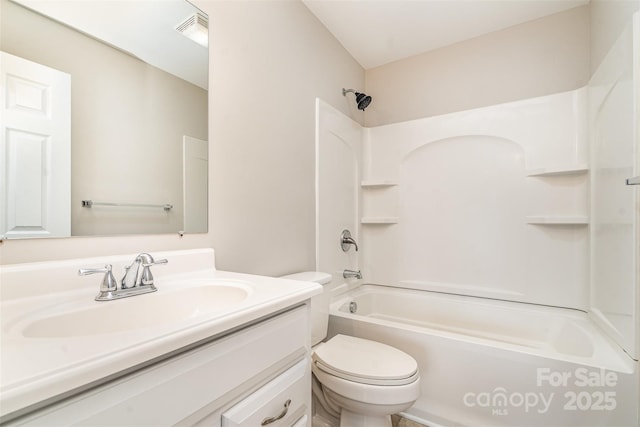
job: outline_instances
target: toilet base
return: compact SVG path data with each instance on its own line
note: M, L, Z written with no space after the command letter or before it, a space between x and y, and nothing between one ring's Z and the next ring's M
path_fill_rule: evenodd
M391 427L392 423L390 415L369 416L348 411L343 408L341 412L340 421L340 427Z
M341 379L332 376L328 376L321 372L314 370L313 375L313 401L315 408L314 414L326 415L331 414L330 418L335 418L339 423L339 427L392 427L391 415L408 409L414 402L419 393L416 389L419 385L418 380L405 386L404 394L400 395L412 400L406 402L398 401L390 404L372 403L351 399L336 392L321 382L317 374L323 376L325 381L340 386ZM388 401L393 402L394 393L386 397ZM389 392L393 391L390 387Z

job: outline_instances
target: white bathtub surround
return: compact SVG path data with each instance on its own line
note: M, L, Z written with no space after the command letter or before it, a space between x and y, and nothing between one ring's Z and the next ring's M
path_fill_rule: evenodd
M426 424L492 426L578 425L585 426L617 425L634 426L635 410L639 397L635 382L634 363L580 311L541 306L372 285L364 285L338 297L331 304L330 335L356 332L359 337L379 340L412 355L417 360L423 379L420 396L407 415ZM357 312L351 313L348 306L352 301L357 304Z
M590 311L594 319L635 359L640 358L640 250L640 186L623 185L627 179L640 174L640 65L640 12L635 12L634 25L626 27L595 71L589 85L591 166L590 181L591 194L590 201L591 222L590 231L590 272L591 280Z
M409 412L440 425L562 425L568 415L578 425L633 425L633 414L637 413L638 378L638 285L638 190L625 185L625 177L635 176L640 168L637 137L639 96L631 76L638 76L631 64L639 64L640 26L626 31L612 52L614 60L603 59L604 70L594 75L594 86L530 99L371 128L364 128L360 148L337 110L319 103L318 136L320 182L346 180L344 185L319 186L319 204L350 198L358 203L347 211L329 212L319 217L318 234L331 237L337 223L359 220L357 262L366 282L413 290L470 297L467 303L447 312L431 306L439 315L437 331L416 335L414 328L432 328L408 315L392 329L384 329L373 320L343 323L340 315L332 316L330 333L347 333L397 346L417 358L429 388ZM480 393L497 389L537 391L536 369L548 367L562 374L584 368L612 370L618 376L616 385L543 390L582 398L579 409L569 407L545 411L545 417L500 413L486 415L487 406L463 406L459 415L454 408L462 406L460 391ZM335 271L348 262L333 239L333 245L318 245L319 269ZM335 166L325 160L343 149L349 140L352 165ZM442 387L450 381L444 374L463 372L460 385ZM585 401L609 398L607 408L593 408ZM478 385L494 387L481 391L465 378L479 377ZM408 303L416 314L428 309ZM612 393L616 394L615 414L611 414ZM505 317L502 322L492 322L499 312ZM349 174L355 169L362 174L356 178ZM439 369L432 369L434 360L440 361ZM335 284L335 293L346 290ZM453 340L449 334L465 336ZM402 340L410 334L408 346Z
M586 93L585 88L575 91L373 128L363 128L323 102L318 101L317 148L318 270L334 272L357 262L368 281L406 287L584 309L588 309L588 163ZM355 258L336 249L335 240L342 227L357 227L362 256Z
M152 253L156 259L166 258L169 264L152 267L158 292L112 301L101 302L93 301L102 279L99 275L78 277L78 269L113 264L113 272L119 280L124 266L130 264L137 254L52 262L5 265L0 271L2 290L0 305L2 334L1 351L0 417L4 420L28 408L51 402L65 395L147 363L199 342L211 339L303 302L321 290L317 284L220 271L216 270L213 249Z
M363 181L382 181L396 184L362 189L361 217L369 219L362 224L363 253L367 253L363 270L368 280L397 286L585 309L588 304L588 190L586 120L586 89L367 129L364 142ZM395 218L396 224L373 224L371 218Z
M342 283L344 269L359 270L358 253L352 248L345 252L338 243L343 230L349 230L353 238L360 244L360 236L358 218L358 195L362 158L362 141L365 133L362 126L321 100L316 98L316 271L329 273L335 278L337 283Z

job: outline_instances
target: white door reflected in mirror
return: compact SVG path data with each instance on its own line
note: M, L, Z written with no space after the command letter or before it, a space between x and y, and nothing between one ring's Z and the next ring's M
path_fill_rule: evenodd
M0 124L0 163L6 174L0 185L2 201L0 212L0 237L5 238L61 237L70 236L70 177L71 75L55 69L0 51L0 78L2 82L2 120Z

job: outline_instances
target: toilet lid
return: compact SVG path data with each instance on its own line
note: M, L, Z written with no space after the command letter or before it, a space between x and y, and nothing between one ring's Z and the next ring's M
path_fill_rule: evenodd
M418 375L417 362L409 355L393 347L374 341L343 335L337 335L317 348L312 356L315 366L323 371L341 378L361 383L376 385L401 385L408 384L416 380Z

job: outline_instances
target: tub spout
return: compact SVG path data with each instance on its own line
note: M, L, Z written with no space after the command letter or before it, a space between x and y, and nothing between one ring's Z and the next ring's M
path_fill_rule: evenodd
M343 278L348 279L346 278L351 278L362 279L362 275L360 271L360 270L355 271L353 270L345 269L343 272Z

